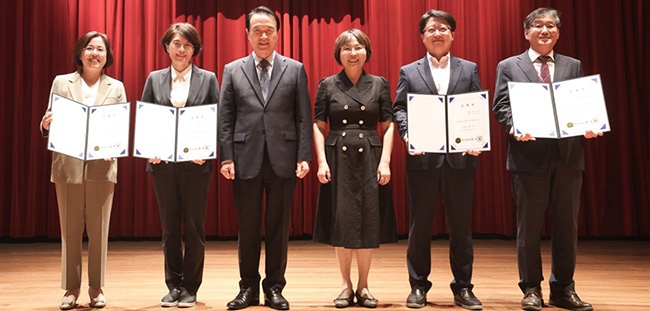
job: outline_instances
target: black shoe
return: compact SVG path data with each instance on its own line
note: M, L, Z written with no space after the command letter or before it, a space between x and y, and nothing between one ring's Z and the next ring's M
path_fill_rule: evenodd
M334 302L336 308L344 308L349 307L354 305L354 299L355 295L353 290L351 289L345 288L339 295L333 302ZM351 291L350 292L349 296L345 296L347 290Z
M245 308L251 306L255 306L259 305L259 292L255 291L251 288L244 288L246 289L241 289L237 296L231 301L227 303L228 310L236 310Z
M541 293L541 289L536 288L532 287L526 289L524 298L521 300L521 304L522 310L533 311L538 311L542 310L543 304L543 299Z
M180 296L178 300L178 305L176 305L180 308L185 308L194 307L196 303L196 294L194 294L190 292L186 289L181 287L181 291Z
M467 288L462 288L458 293L454 295L454 304L463 308L470 310L482 310L483 308L482 304L478 298L474 295L471 289Z
M277 310L289 310L289 304L287 300L281 295L281 290L272 288L265 291L265 305Z
M563 308L571 310L582 311L589 311L593 310L592 305L586 302L582 301L574 291L569 291L561 295L557 295L551 292L549 302L549 304L555 306L559 308Z
M410 308L422 308L426 305L427 301L426 297L426 293L423 289L417 288L413 288L406 301L406 306Z
M178 305L178 301L180 297L181 292L178 288L174 288L167 294L161 299L161 304L160 302L161 307L174 307Z
M358 291L355 293L357 300L358 305L361 306L368 308L376 308L378 303L378 300L373 297L369 292L367 289L362 289L362 293L361 295ZM363 293L364 290L365 290L365 293Z

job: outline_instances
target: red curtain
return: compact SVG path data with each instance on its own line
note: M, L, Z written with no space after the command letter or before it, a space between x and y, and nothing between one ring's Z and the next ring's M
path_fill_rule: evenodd
M307 71L312 100L319 80L340 70L333 57L333 41L341 31L354 27L362 29L372 40L373 55L366 67L367 72L387 77L394 95L400 67L424 56L425 51L418 32L418 19L428 9L436 8L453 13L458 25L451 53L478 63L483 87L493 94L497 62L505 58L522 52L528 47L523 35L522 22L527 13L540 6L554 7L562 13L561 37L555 51L581 59L586 74L601 74L612 131L597 139L584 142L587 167L584 176L579 230L582 237L650 237L650 132L647 100L650 96L650 25L645 18L650 15L650 4L642 0L590 1L572 0L481 0L415 0L313 1L291 0L247 1L132 0L28 0L0 2L0 63L0 182L0 239L60 237L54 185L49 182L51 156L37 126L45 110L51 84L55 75L75 71L72 56L73 44L80 35L91 30L106 32L111 40L116 62L106 73L124 82L128 98L132 102L140 98L145 79L150 71L169 66L170 60L158 42L170 23L185 21L195 24L204 41L204 52L193 60L201 67L215 72L221 78L224 65L251 52L245 34L245 16L254 6L265 5L280 13L282 23L277 52L304 62ZM509 176L505 169L506 135L493 118L492 127L493 150L481 155L481 167L477 172L473 229L475 233L511 237L515 235L515 211L511 194ZM150 178L145 171L145 159L124 158L119 160L119 170L110 229L111 237L160 237L160 221ZM206 234L212 237L235 237L237 229L231 184L215 170L212 178L206 222ZM297 184L291 226L292 237L312 234L318 188L316 165L312 164L312 173ZM391 164L393 176L392 186L399 233L405 235L408 230L405 181L405 148L397 138ZM438 205L434 235L447 233L443 209ZM543 234L550 234L550 226L545 226Z

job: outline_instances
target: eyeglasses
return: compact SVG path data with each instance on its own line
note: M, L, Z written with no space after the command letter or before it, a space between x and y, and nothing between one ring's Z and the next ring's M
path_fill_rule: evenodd
M99 54L105 54L106 52L106 50L102 47L98 47L88 46L84 48L84 50L85 52L90 53L96 52Z
M192 44L188 43L182 44L179 42L172 42L168 45L178 50L179 50L182 48L187 51L193 49L194 47Z
M425 28L425 33L429 35L433 35L437 32L436 31L440 33L441 34L446 34L450 32L452 30L444 25L437 28L433 27L433 26L426 29Z
M545 26L547 30L547 31L551 31L555 29L557 27L555 23L549 23L545 24L539 23L535 23L531 25L531 29L539 31L542 31Z

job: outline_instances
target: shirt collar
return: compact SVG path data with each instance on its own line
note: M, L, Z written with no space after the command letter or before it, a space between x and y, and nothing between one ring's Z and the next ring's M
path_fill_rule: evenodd
M270 63L270 67L272 67L274 62L274 60L276 53L274 50L273 53L267 58L265 59ZM263 59L258 56L257 56L255 52L252 52L252 53L255 63L256 68L262 60Z
M536 62L538 57L542 55L541 54L531 48L529 48L528 51L528 55L532 63ZM554 63L554 52L553 50L546 56L550 56L551 59Z
M175 82L177 81L177 77L182 77L181 82L184 81L186 81L190 79L193 65L191 63L186 69L181 72L178 72L172 65L172 81Z

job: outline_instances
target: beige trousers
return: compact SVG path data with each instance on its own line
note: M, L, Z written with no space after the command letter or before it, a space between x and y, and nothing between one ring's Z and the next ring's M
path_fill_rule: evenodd
M62 247L62 288L66 290L72 290L81 288L82 256L82 244L84 228L86 229L88 240L88 285L100 289L104 284L108 239L109 224L115 184L107 181L84 181L80 184L55 183L57 198L61 231Z

